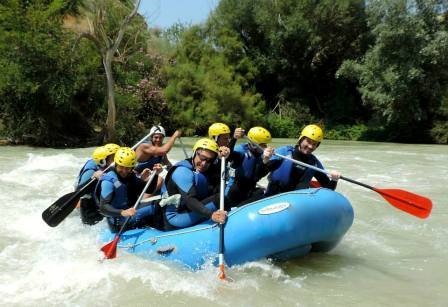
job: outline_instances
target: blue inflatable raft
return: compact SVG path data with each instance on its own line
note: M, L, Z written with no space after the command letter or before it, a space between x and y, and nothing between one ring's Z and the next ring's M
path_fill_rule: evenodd
M226 264L230 266L265 258L284 260L305 255L312 251L325 252L335 247L353 223L354 213L351 205L345 197L338 193L327 189L320 188L296 191L280 194L254 202L233 210L229 212L228 220L225 226L224 253ZM153 228L129 230L123 233L117 248L151 259L164 259L178 262L194 269L200 268L204 263L209 262L217 264L217 258L219 247L219 228L217 224L209 221L188 228L172 231L161 231ZM113 240L114 234L107 230L102 235L102 241L107 242Z

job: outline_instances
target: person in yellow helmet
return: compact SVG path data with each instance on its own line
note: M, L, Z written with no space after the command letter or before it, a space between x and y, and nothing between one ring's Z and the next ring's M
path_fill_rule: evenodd
M107 217L108 224L112 232L116 232L121 228L127 217L131 217L128 224L127 229L139 228L148 225L152 222L152 218L156 215L158 207L152 202L143 204L137 209L132 207L145 186L151 172L148 168L142 171L139 178L133 170L137 163L137 159L135 151L128 147L121 147L116 153L114 158L115 168L102 176L97 184L95 194L101 213ZM155 190L157 179L154 179L147 189L145 193L151 193ZM155 164L152 170L159 174L162 170L161 164Z
M229 156L226 160L226 164L232 162L234 155L234 149L236 142L244 136L245 132L243 128L239 127L235 129L233 134L233 138L231 138L231 132L230 127L223 123L215 123L210 126L208 130L209 138L215 140L219 147L223 146L228 148L230 152ZM217 159L214 164L210 167L216 170L213 171L217 174L220 170L220 164Z
M338 171L330 171L330 176L320 172L317 172L311 169L294 164L290 161L273 156L274 151L271 149L267 149L264 154L266 158L263 161L271 171L265 196L270 196L279 193L300 189L309 188L313 176L317 180L322 187L328 188L334 190L341 175ZM321 127L314 124L309 124L301 132L296 146L286 146L276 149L275 152L281 155L288 156L296 160L324 169L323 165L313 153L324 139L324 134Z
M115 144L108 144L95 148L92 154L92 158L87 161L79 172L78 179L76 185L76 190L80 189L92 179L99 179L103 173L103 172L113 161L114 154L120 146ZM91 185L91 188L85 189L85 193L81 196L77 207L79 207L81 219L84 224L91 225L95 224L102 220L102 216L99 213L97 206L95 206L93 199L93 192L95 185Z
M93 178L98 179L102 174L104 169L110 165L113 161L114 154L120 146L115 144L106 144L106 145L95 148L92 154L92 158L87 161L82 168L78 176L77 186L76 189L80 189Z
M226 212L219 210L219 194L216 190L219 186L220 173L218 169L211 167L216 159L221 156L228 157L230 152L228 148L224 146L219 147L215 140L207 138L202 138L196 142L193 148L193 156L177 163L174 167L170 169L165 179L165 188L169 196L180 194L180 201L178 205L171 204L164 207L165 227L167 230L183 228L194 225L209 218L218 223L223 223L226 218Z
M267 148L272 139L270 132L266 128L259 127L252 127L248 132L247 136L250 141L236 146L232 154L232 160L230 166L232 170L231 175L226 187L226 203L230 203L233 206L239 206L257 199L262 198L264 190L256 187L257 182L269 173L269 170L263 162L263 149ZM259 146L250 143L252 142Z
M214 123L209 127L208 132L209 138L215 140L219 146L226 146L232 151L238 139L243 138L245 131L240 127L235 129L233 134L233 138L231 138L231 131L228 125L221 123Z

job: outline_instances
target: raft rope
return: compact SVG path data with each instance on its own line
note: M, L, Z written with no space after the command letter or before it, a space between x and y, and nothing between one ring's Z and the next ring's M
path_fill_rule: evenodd
M185 231L173 233L171 233L155 236L137 243L132 244L128 243L124 245L117 245L121 248L124 248L131 249L143 244L149 242L153 245L156 244L159 239L162 238L168 237L181 235L195 232L205 230L212 228L217 227L218 223L202 228L200 228L192 230Z
M159 239L168 237L181 235L195 232L217 227L220 224L216 223L215 224L201 228L196 229L192 230L188 230L180 232L170 233L154 236L150 238L134 244L129 243L123 244L118 244L118 247L121 248L132 249L138 246L149 242L153 245L156 244ZM239 207L235 210L230 211L228 217L229 217L249 205L249 206L258 203L256 202L264 201L269 198L276 197L279 195L275 195L270 197L259 200L250 204ZM296 194L315 194L320 188L309 191L292 191Z

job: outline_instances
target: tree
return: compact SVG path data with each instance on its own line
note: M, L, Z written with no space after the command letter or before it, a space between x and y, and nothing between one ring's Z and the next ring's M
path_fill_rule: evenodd
M91 126L90 117L98 107L96 103L98 90L96 75L91 73L97 70L96 64L85 60L83 65L78 65L80 59L92 59L92 53L89 48L80 48L76 54L72 54L73 35L63 30L64 2L58 0L52 1L44 0L28 1L8 0L0 3L0 93L2 100L0 107L0 117L4 124L7 136L17 143L52 146L72 146L83 142L91 136Z
M396 0L385 0L369 1L369 19L375 39L374 44L360 60L349 60L343 63L338 72L338 76L349 78L358 82L361 95L364 104L371 107L380 123L386 127L390 133L389 140L414 142L421 141L429 142L429 132L435 119L441 120L446 114L442 100L446 96L448 85L448 34L446 24L439 19L440 12L446 12L447 6L443 6L441 1L433 0L418 1Z
M94 43L101 57L106 76L107 84L107 102L108 108L106 124L107 130L106 138L110 141L116 141L117 137L116 132L116 113L115 90L115 82L112 67L112 63L122 42L125 32L131 21L137 13L141 0L136 0L133 2L130 0L119 1L113 0L85 0L83 3L83 8L82 12L87 19L89 24L89 31L81 33L79 38L86 38Z
M250 80L255 74L254 67L245 58L236 65L230 63L224 53L210 40L206 29L200 26L193 26L180 35L180 41L174 56L175 60L166 69L168 81L165 94L170 110L173 114L172 123L184 128L188 134L203 133L212 121L221 121L248 126L262 121L262 113L264 109L264 102L260 95L255 92ZM237 42L228 37L228 48L238 48L230 45Z
M355 59L365 52L368 40L368 31L366 17L364 12L365 0L324 0L320 1L308 0L262 0L258 1L248 0L222 0L215 11L209 19L209 24L215 44L224 50L230 63L237 65L244 58L249 59L258 73L254 77L256 90L263 95L269 109L273 109L282 99L298 107L297 109L310 109L313 115L327 120L352 123L354 118L360 117L363 109L357 105L356 90L350 83L335 79L334 74L345 59ZM230 50L226 45L227 37L232 37L243 44L239 50Z

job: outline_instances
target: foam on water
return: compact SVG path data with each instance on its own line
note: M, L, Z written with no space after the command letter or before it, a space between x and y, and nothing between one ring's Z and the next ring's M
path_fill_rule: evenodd
M80 168L86 160L85 158L80 158L70 154L43 155L27 154L28 158L17 167L8 172L0 174L0 181L12 183L18 185L22 185L27 188L37 191L48 191L52 193L56 190L56 194L62 193L66 193L72 190L76 178Z
M354 224L337 248L328 254L317 254L280 264L265 259L226 269L226 273L236 281L222 284L217 277L217 268L208 263L203 269L193 272L177 265L143 259L119 249L117 259L99 262L102 256L98 239L103 223L90 227L81 225L79 215L76 210L57 227L51 229L41 220L41 213L59 197L71 191L79 170L91 153L91 149L55 150L4 147L0 156L0 202L3 206L0 221L0 305L9 306L47 305L94 306L127 306L146 305L169 306L191 305L248 306L272 305L301 306L340 306L365 304L373 306L405 304L424 305L428 302L442 306L448 299L443 287L448 273L445 263L448 256L448 231L445 224L448 213L444 179L448 173L448 166L440 161L448 161L448 153L435 146L424 156L419 151L407 152L419 146L404 146L402 151L389 144L369 144L367 149L351 145L353 153L343 146L321 148L324 164L331 164L330 169L338 169L351 178L378 187L397 187L417 193L432 195L435 206L432 216L427 220L420 220L392 207L376 192L345 182L338 183L338 191L350 199L356 212ZM175 148L172 156L179 160L183 158L182 148ZM421 284L429 285L423 294Z
M146 260L118 251L118 259L99 262L102 256L99 249L102 244L96 241L103 224L92 227L81 226L79 216L76 210L65 221L55 228L49 228L40 217L41 212L55 200L47 194L61 195L71 191L74 179L85 158L63 153L54 155L27 154L27 158L10 170L0 174L1 186L12 185L15 189L15 193L7 193L2 189L1 201L10 205L5 208L5 214L0 218L3 226L0 231L1 237L16 243L5 246L0 253L0 262L2 267L8 262L7 274L2 274L0 290L2 301L7 304L20 304L26 302L46 303L50 296L52 304L63 304L69 301L77 301L92 289L98 289L95 299L106 302L115 296L117 284L137 283L138 287L146 287L155 293L162 295L166 293L181 294L203 299L213 300L222 285L216 277L216 268L210 264L198 272L193 272L180 267ZM237 288L248 287L247 283L231 285ZM15 223L7 223L12 218Z

